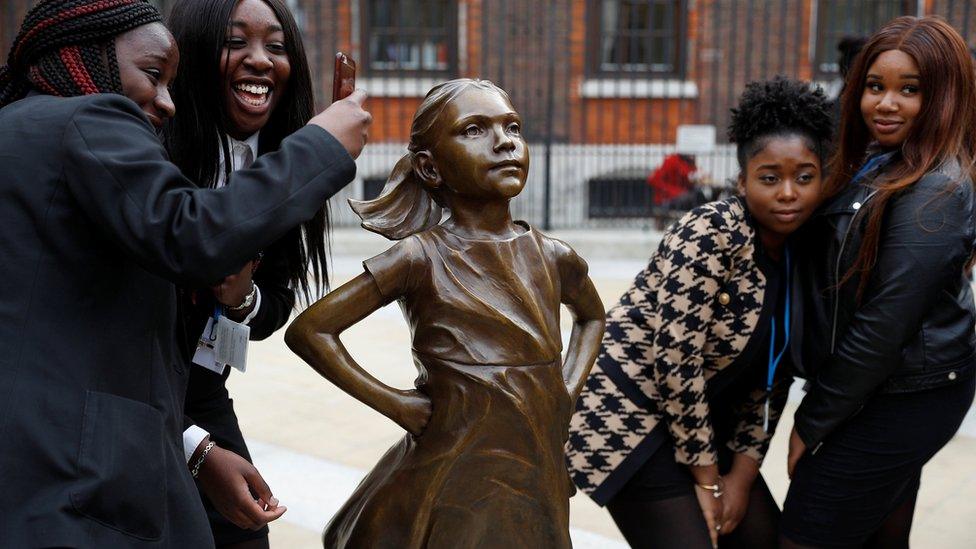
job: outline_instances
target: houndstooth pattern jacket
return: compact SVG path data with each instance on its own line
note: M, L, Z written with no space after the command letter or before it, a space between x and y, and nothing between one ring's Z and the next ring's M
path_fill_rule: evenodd
M741 198L710 203L689 212L666 233L650 261L608 316L602 347L571 421L567 455L574 482L601 505L617 492L669 434L674 444L676 461L690 465L709 465L717 462L705 388L746 349L760 320L773 312L764 301L767 281L756 260L755 233ZM789 376L781 377L774 386L768 433L764 426L765 387L758 386L735 408L737 429L728 447L761 463L789 391ZM659 436L650 436L657 428Z

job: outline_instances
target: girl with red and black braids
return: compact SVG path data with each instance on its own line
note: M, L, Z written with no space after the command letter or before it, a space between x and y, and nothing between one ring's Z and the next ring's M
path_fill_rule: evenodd
M144 2L135 0L101 0L97 1L69 0L57 2L42 2L28 13L8 57L8 65L0 67L0 107L24 96L33 87L49 95L65 97L98 93L123 93L114 39L120 33L146 24L160 21L160 16L156 9Z
M252 469L217 466L240 456L209 444L187 462L182 449L183 405L189 359L176 339L183 318L178 314L176 284L205 288L240 270L256 253L317 213L328 198L352 180L371 117L362 108L363 92L337 103L282 141L278 150L235 176L234 192L199 187L170 162L156 133L176 111L167 90L177 71L179 55L174 40L154 8L142 0L42 0L27 16L0 74L0 252L0 445L0 547L213 547L213 539L190 475L206 479L240 502L240 513L257 525L284 512Z

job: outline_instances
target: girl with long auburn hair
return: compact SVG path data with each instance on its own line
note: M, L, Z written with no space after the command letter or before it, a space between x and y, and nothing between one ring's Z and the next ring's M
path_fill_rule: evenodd
M783 547L907 547L922 466L952 438L973 401L976 352L976 307L967 273L974 252L973 175L976 140L976 74L966 43L950 25L938 17L901 17L888 23L871 37L849 73L844 93L838 148L831 163L826 202L806 229L811 262L800 271L807 274L803 366L812 384L796 414L788 465L793 480L783 509Z

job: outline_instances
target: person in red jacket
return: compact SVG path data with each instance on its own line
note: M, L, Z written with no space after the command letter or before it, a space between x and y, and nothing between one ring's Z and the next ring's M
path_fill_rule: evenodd
M662 206L693 191L696 179L697 168L694 155L675 153L665 157L662 163L648 178L648 184L653 190L652 200L655 206Z

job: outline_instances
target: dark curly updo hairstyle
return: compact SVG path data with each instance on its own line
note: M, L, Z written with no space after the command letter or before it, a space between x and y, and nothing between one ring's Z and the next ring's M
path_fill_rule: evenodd
M821 88L812 88L809 83L778 76L772 80L748 83L736 108L731 109L731 119L728 131L729 140L737 145L736 152L740 171L745 169L748 159L759 153L773 137L801 136L807 145L823 162L829 154L833 131L831 104Z
M8 55L7 65L0 67L0 107L22 98L33 88L50 95L66 97L99 93L123 93L115 49L115 37L131 29L162 20L159 12L144 0L42 0L27 13Z

